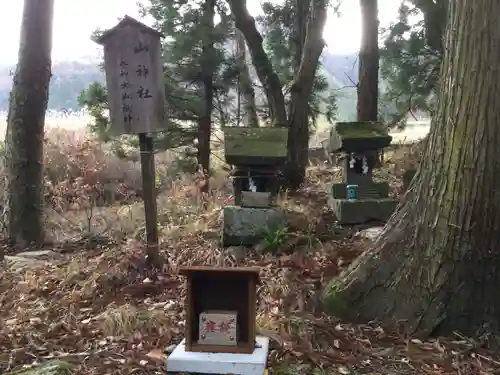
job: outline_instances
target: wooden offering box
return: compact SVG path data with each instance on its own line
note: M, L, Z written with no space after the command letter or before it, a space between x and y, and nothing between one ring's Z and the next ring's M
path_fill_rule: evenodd
M180 270L180 274L187 277L187 294L185 303L186 315L185 343L186 351L197 352L209 352L250 354L254 352L256 333L256 289L259 282L259 268L225 268L203 267L187 267Z

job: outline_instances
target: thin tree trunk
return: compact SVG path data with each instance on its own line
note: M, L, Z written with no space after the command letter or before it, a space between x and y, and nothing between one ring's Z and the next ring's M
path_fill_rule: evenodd
M497 295L500 281L500 169L498 145L500 141L500 109L497 103L500 92L500 37L496 21L500 8L500 2L493 0L457 0L450 3L438 109L429 137L422 163L402 203L389 221L374 248L366 252L332 287L339 301L344 304L343 313L357 320L380 320L389 327L397 322L406 332L424 335L447 334L456 331L471 335L477 334L484 330L497 334L500 329L500 300Z
M435 51L443 52L443 40L445 24L441 21L446 17L448 5L450 0L413 0L415 6L422 12L424 20L426 41L429 46Z
M246 59L246 45L244 35L237 29L235 30L236 50L236 59L239 70L238 84L239 90L239 98L238 98L240 105L243 104L243 112L242 114L244 126L251 127L259 127L259 120L257 114L257 109L255 99L255 94L250 75Z
M310 14L300 63L291 86L291 103L287 114L284 97L282 90L282 85L263 47L263 39L256 27L254 18L249 14L246 5L246 0L228 0L237 27L244 35L252 57L252 61L265 92L274 126L289 126L288 147L288 162L285 168L285 178L287 185L290 189L295 190L301 185L305 177L305 171L308 161L307 155L309 139L308 116L308 106L318 64L324 45L322 34L326 22L327 6L327 0L310 0Z
M359 57L359 82L357 88L357 121L377 121L378 117L378 97L379 61L378 32L378 9L377 0L360 0L360 5L362 17L362 36L361 47Z
M203 20L206 32L203 37L203 46L201 68L201 73L203 85L203 111L200 117L198 133L198 162L204 174L204 180L200 190L205 193L209 191L210 154L211 150L210 142L211 138L211 128L213 104L213 82L214 50L213 33L214 27L215 5L215 0L206 0L204 4L204 13Z
M293 190L298 189L304 181L308 163L309 135L309 101L312 91L319 60L324 47L324 42L322 35L326 21L327 9L326 0L313 0L308 4L302 1L297 0L297 11L302 14L298 18L296 26L296 36L297 44L295 60L295 64L300 63L296 68L294 80L291 87L291 95L288 116L288 125L289 129L287 146L288 152L288 160L284 173L287 187Z
M265 51L263 45L263 39L256 26L255 20L250 14L247 9L246 0L228 0L233 15L235 19L235 27L240 30L245 37L253 63L260 81L262 83L268 104L273 126L285 126L287 123L287 117L285 105L285 99L282 90L282 85L278 76L274 70L268 55Z
M47 107L51 74L52 29L54 0L25 0L22 21L18 62L13 81L13 87L10 95L8 119L6 134L6 161L8 186L7 228L9 238L19 245L43 242L43 148L45 115Z

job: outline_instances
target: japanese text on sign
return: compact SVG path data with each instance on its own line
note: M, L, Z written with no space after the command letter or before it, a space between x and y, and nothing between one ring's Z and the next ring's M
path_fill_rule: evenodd
M129 79L130 69L129 62L122 58L119 64L119 72L121 80L120 87L123 91L121 96L122 102L123 121L126 127L130 128L133 117L132 101L133 97L130 89L132 89ZM140 84L135 91L135 95L140 99L149 99L153 97L149 89ZM149 68L144 64L138 64L135 68L134 72L136 77L147 79L149 72ZM140 42L134 48L134 53L136 54L149 51L149 47Z
M218 325L213 321L209 320L205 322L204 330L208 333L218 332L223 333L228 333L230 328L231 328L231 324L230 323L225 321L221 321Z

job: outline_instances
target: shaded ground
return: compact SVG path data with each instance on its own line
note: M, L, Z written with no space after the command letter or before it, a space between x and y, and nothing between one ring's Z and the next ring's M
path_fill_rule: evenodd
M297 195L283 198L282 205L288 210L291 221L290 231L279 240L279 246L269 254L252 250L242 259L219 249L218 236L221 220L219 209L215 209L178 228L163 240L162 253L169 258L170 268L154 274L144 272L144 249L140 243L133 240L99 249L94 247L68 254L43 254L38 256L49 258L27 267L11 266L22 262L19 258L0 272L0 373L58 358L75 364L74 374L165 374L164 359L169 349L181 339L184 326L183 298L185 294L183 280L177 273L178 267L196 264L226 266L260 266L262 285L259 291L258 331L272 338L269 364L277 374L360 374L383 375L430 374L500 374L500 357L482 348L475 342L459 335L425 342L384 331L376 325L350 325L326 315L322 301L323 287L372 243L359 234L359 228L339 228L326 207L326 183L338 176L338 169L317 166L310 171L306 188ZM394 195L399 192L400 181L393 179Z

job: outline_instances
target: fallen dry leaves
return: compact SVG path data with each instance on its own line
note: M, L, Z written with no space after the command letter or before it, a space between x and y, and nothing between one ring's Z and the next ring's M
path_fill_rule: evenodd
M269 363L274 368L292 364L300 367L303 374L312 373L312 367L330 369L332 374L366 374L379 375L424 374L440 375L457 374L500 374L500 360L471 340L462 337L442 338L425 342L387 332L375 325L349 325L324 314L320 298L323 286L361 253L366 246L365 239L343 239L327 234L332 232L328 227L329 218L321 202L311 202L315 188L307 188L300 197L290 197L289 201L316 211L304 213L309 217L318 219L302 233L296 233L286 248L288 252L274 255L251 252L242 260L221 251L216 244L220 218L218 213L208 213L201 218L203 225L192 226L172 241L162 244L163 254L168 254L169 268L153 273L145 272L144 250L139 242L130 241L122 246L73 254L48 265L21 273L0 271L0 374L55 358L76 363L76 374L166 374L164 363L167 349L181 340L184 327L183 299L185 294L184 281L177 273L178 267L190 265L260 266L262 284L259 289L258 318L259 332L272 338Z
M3 374L8 370L54 358L78 363L78 374L158 373L164 364L165 349L181 339L184 323L183 303L184 287L183 280L173 271L146 276L140 272L142 250L138 244L130 244L119 249L109 249L101 253L83 254L70 261L27 272L22 275L4 272L1 276L0 287L1 318L0 329L0 370ZM356 326L344 324L322 313L318 298L322 277L332 278L339 269L340 259L360 253L363 242L330 243L327 250L278 256L251 254L244 264L261 267L262 286L259 291L259 312L258 321L261 334L269 335L273 342L270 357L270 366L279 366L285 363L302 363L335 369L340 373L346 369L357 369L360 373L393 374L490 374L500 370L500 364L491 358L491 354L474 348L474 344L463 338L445 339L423 342L390 334L375 326ZM188 263L197 265L211 256L199 253ZM171 263L174 270L179 263Z

